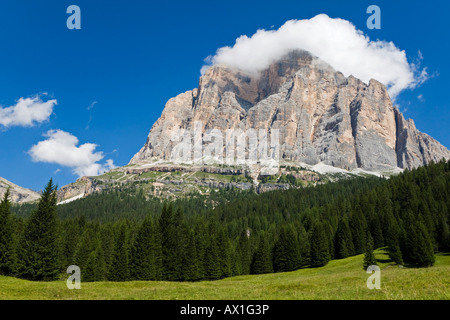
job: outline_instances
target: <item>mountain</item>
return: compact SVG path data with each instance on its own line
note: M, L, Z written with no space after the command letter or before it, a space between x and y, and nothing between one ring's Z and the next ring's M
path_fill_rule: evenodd
M36 192L33 191L29 189L23 188L12 183L1 177L0 178L0 198L3 198L4 194L9 187L10 189L10 193L11 197L10 200L14 203L20 203L31 202L39 199L40 195Z
M450 151L428 135L418 131L411 119L406 120L400 111L393 104L384 85L373 79L367 84L352 76L346 77L325 62L305 51L296 50L270 65L267 69L258 74L249 74L220 65L210 67L200 79L198 88L178 95L167 102L161 116L152 127L144 147L130 160L130 165L171 161L171 154L178 142L176 137L182 129L190 130L200 121L203 135L210 129L217 129L225 133L227 129L254 130L262 129L270 133L277 129L279 133L281 159L292 163L313 165L322 164L347 170L360 169L370 171L380 171L418 167L443 158L450 159Z
M305 51L293 51L258 74L249 74L220 65L210 67L200 79L198 87L174 97L167 102L161 116L152 127L145 144L126 166L114 169L98 177L83 177L59 190L58 195L60 203L70 202L97 192L114 189L131 187L140 189L146 194L160 197L177 198L191 193L206 194L225 188L234 188L245 190L252 188L258 193L279 189L287 189L330 181L354 175L390 175L446 158L450 159L450 151L429 136L417 130L412 119L406 120L391 100L385 86L374 79L367 84L352 76L346 77L325 62ZM221 162L201 153L201 161L174 161L172 155L179 145L183 128L188 134L184 141L195 145L197 129L205 138L214 128L225 134L229 128L244 132L261 129L269 135L277 130L279 135L279 167L267 176L261 169L261 162L251 166L246 163L232 164ZM204 151L209 150L214 143L202 138ZM227 154L224 150L228 145L220 143L218 153ZM195 147L186 151L195 156ZM267 147L273 154L275 149Z

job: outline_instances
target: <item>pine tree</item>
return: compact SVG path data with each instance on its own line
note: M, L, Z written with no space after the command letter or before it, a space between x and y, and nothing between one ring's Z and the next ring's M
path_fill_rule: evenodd
M96 249L90 253L85 269L81 272L82 280L83 281L87 282L102 281L106 280L106 266L104 258L104 254L100 243L98 243Z
M354 255L354 247L351 233L346 217L340 219L336 233L335 240L336 257L342 259Z
M298 237L299 239L300 260L300 266L306 266L310 264L311 258L311 247L309 239L308 234L303 226L301 226Z
M241 271L241 274L250 274L252 254L251 253L250 241L249 238L248 229L244 230L243 230L239 239L238 246L239 255Z
M163 278L165 280L173 281L177 280L178 269L179 269L178 265L179 257L176 256L177 252L177 242L175 224L174 225L173 209L172 205L167 205L165 204L162 210L161 216L159 220L159 226L161 241L162 262Z
M96 281L97 276L97 268L96 264L98 259L96 251L92 251L90 254L86 264L86 268L81 272L82 281L85 282L92 282Z
M443 215L438 218L437 232L437 236L439 245L439 250L446 250L450 249L450 233L449 226L444 215Z
M433 241L426 228L424 224L419 220L416 225L416 233L418 237L417 240L417 246L416 250L417 258L416 262L418 266L423 267L428 267L433 265L435 261Z
M369 266L374 265L376 265L376 259L373 250L373 239L370 234L369 232L367 236L366 250L364 256L364 260L363 267L365 271Z
M63 228L61 238L61 242L62 250L60 258L62 265L63 269L75 264L74 262L74 258L77 246L80 236L80 231L79 226L76 220L69 219L71 220L64 221L62 227Z
M258 248L255 253L252 263L252 273L256 274L273 273L273 266L271 256L271 252L269 244L265 235L260 237Z
M365 218L359 205L354 209L354 210L350 220L349 226L350 226L354 247L355 254L360 254L365 252L365 246L367 241L366 237L367 223Z
M101 226L100 231L100 237L101 241L102 249L104 256L106 272L108 273L110 269L111 263L114 247L114 237L111 225L109 224L105 224Z
M8 188L2 199L0 203L0 275L13 275L15 271L15 254L13 238L13 229L12 222L10 216L11 215L10 208L10 189Z
M379 218L374 216L371 221L371 225L370 232L373 238L374 242L374 248L379 248L384 246L384 241L383 234L380 221Z
M233 246L231 249L231 275L234 276L240 275L242 274L241 267L240 255L236 246Z
M219 250L216 243L215 239L212 237L209 245L206 251L205 262L206 279L211 280L216 280L221 278L221 268L219 264Z
M184 279L187 281L196 281L201 279L202 277L199 271L204 269L200 266L204 262L198 255L195 231L191 231L188 236L188 242L186 250L186 254L184 256L183 267L184 265Z
M195 248L196 254L198 261L196 264L197 268L197 272L199 279L204 279L206 274L206 264L205 262L207 249L209 245L209 236L207 228L206 223L202 221L203 222L198 222L195 226ZM238 260L237 256L235 260L236 262L240 261L240 257Z
M323 224L319 222L316 222L313 227L312 232L310 243L311 243L311 266L316 267L323 266L327 264L330 259L329 247L328 240Z
M231 264L230 247L229 240L223 228L219 228L221 229L218 232L217 238L218 256L218 261L220 268L221 278L228 277L231 275Z
M151 218L147 217L143 222L140 227L134 242L131 253L131 260L130 264L131 276L134 280L156 280L161 271L161 258L156 235L157 231L152 222Z
M402 253L400 247L400 230L397 222L392 214L388 216L388 225L387 229L386 238L387 251L391 259L397 264L401 265L403 264Z
M184 281L184 270L183 261L185 261L185 256L187 251L188 231L187 227L184 222L183 211L180 206L176 208L173 218L173 237L174 235L173 244L173 256L172 260L173 280L178 281Z
M112 259L111 265L111 269L109 271L108 279L112 281L124 281L129 280L129 255L127 235L128 232L126 223L122 223L115 243Z
M292 228L287 227L283 226L280 230L279 237L277 242L274 247L273 252L273 267L275 272L283 272L296 270L300 265L300 260L298 242L297 236Z
M83 275L85 269L87 265L91 253L95 250L94 245L95 238L93 229L89 227L86 227L77 245L75 250L73 264L77 265L80 269Z
M412 211L408 211L405 217L405 229L406 237L403 251L402 252L405 262L419 266L424 267L432 266L435 261L433 241L430 236L423 222L419 219L414 219L413 216Z
M56 194L57 187L53 185L52 179L50 179L43 192L38 204L38 208L33 212L29 218L23 235L20 241L19 268L19 272L20 276L26 279L33 280L48 281L57 279L60 268L58 246L58 223L56 209L56 205L57 201Z

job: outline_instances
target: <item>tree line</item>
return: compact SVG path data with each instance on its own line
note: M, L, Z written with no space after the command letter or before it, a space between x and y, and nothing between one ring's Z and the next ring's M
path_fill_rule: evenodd
M109 219L100 205L89 209L89 197L63 206L56 206L56 189L51 180L46 187L39 202L26 218L12 214L7 192L0 204L0 274L16 276L32 280L57 280L68 266L74 264L80 267L83 281L167 280L172 281L191 281L220 279L228 276L290 271L305 267L325 266L330 260L366 253L364 267L374 263L373 249L385 247L394 263L428 268L434 264L436 252L449 250L450 162L442 161L399 174L389 179L371 177L342 180L338 182L298 189L274 191L258 195L251 192L239 193L234 190L223 191L226 201L219 201L213 209L204 197L194 197L163 203L156 201L145 202L141 195L108 193L95 195L97 200L108 199L111 204L120 203ZM70 214L70 207L76 212L83 206L85 214ZM141 213L147 205L152 206L145 214ZM126 214L129 209L140 214Z

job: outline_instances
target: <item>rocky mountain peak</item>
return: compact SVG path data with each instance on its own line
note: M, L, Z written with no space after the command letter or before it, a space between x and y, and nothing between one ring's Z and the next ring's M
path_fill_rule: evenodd
M450 158L450 152L431 137L418 131L412 121L405 120L399 110L393 105L385 86L373 78L368 84L352 76L346 77L327 63L305 51L297 50L274 62L265 70L252 74L220 65L209 67L200 79L198 88L181 94L167 102L161 116L153 126L144 147L132 158L131 163L151 162L158 160L170 161L171 152L177 142L173 139L180 129L191 129L197 121L202 123L202 133L209 129L217 129L224 132L228 129L250 129L279 130L280 157L285 160L314 165L320 163L349 170L360 168L373 171L395 168L412 168L445 158Z

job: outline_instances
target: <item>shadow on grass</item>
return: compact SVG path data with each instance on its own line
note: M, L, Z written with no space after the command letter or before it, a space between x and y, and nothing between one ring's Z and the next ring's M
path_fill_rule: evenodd
M380 263L390 263L394 262L392 259L388 258L376 258L376 261Z

